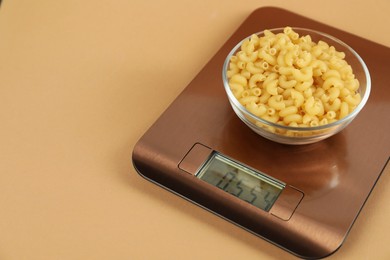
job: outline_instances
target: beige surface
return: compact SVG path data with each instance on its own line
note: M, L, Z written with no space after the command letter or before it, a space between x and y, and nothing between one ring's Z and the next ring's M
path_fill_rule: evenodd
M268 5L279 6L383 44L390 47L390 37L388 33L390 2L386 0L376 1L327 1L327 5L312 0L280 1L233 1L229 0L201 1L101 1L4 0L0 10L0 246L0 260L37 259L295 259L289 254L188 202L146 181L137 175L131 164L131 151L137 140L215 53L229 36L254 9ZM343 246L331 259L390 259L390 248L388 244L390 225L390 188L389 168L382 176Z

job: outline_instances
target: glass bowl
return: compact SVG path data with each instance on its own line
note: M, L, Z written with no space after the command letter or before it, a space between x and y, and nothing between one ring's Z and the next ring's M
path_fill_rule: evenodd
M315 126L294 126L272 122L259 117L247 110L245 106L241 104L234 94L229 84L228 74L229 64L232 56L237 54L245 40L249 40L252 36L249 36L237 44L230 52L226 58L224 63L222 72L223 82L229 101L234 111L237 115L248 127L261 136L268 139L279 143L295 145L314 143L334 135L344 129L359 113L365 105L370 94L371 84L370 74L367 67L362 59L353 49L343 42L332 36L324 33L309 29L292 27L292 30L300 35L298 37L309 35L313 42L325 41L330 46L334 46L337 51L345 53L345 60L351 67L356 78L359 82L359 87L357 91L361 96L361 101L348 115L336 121L326 124ZM285 28L277 28L268 30L275 34L282 33ZM256 34L259 37L264 36L264 31Z

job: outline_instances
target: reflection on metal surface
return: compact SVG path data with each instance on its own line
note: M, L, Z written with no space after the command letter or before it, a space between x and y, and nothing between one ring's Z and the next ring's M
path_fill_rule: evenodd
M304 190L308 198L320 196L324 193L328 192L339 184L341 178L348 173L347 168L347 153L344 134L340 133L326 141L304 146L293 146L276 144L259 137L253 133L242 123L237 119L233 117L224 126L223 135L223 150L238 149L246 142L250 143L244 149L240 150L240 156L246 160L250 165L261 164L264 171L268 173L272 172L273 176L287 183L292 183Z

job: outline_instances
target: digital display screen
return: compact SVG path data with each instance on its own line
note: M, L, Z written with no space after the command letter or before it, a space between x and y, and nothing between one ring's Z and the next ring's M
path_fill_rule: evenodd
M212 185L221 189L235 196L240 199L268 212L285 186L286 185L266 175L251 169L215 152L212 156L198 172L196 176Z

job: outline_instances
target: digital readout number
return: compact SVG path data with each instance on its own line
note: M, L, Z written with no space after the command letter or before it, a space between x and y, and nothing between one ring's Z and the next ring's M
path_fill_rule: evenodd
M246 184L246 181L237 177L238 173L230 171L225 173L225 175L220 179L216 185L219 188L247 202L251 204L264 210L268 211L273 204L276 198L276 195L271 193L271 191L267 190L265 186L261 181L257 180L256 186ZM251 189L250 186L254 186Z

